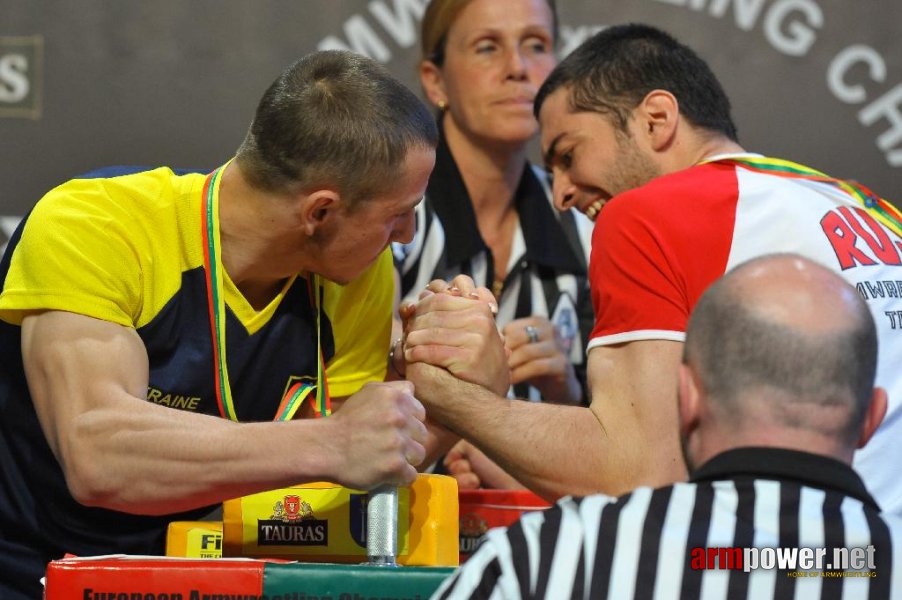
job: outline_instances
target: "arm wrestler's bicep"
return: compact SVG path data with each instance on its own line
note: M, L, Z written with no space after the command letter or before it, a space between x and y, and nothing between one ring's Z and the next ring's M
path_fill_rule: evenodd
M143 342L134 330L113 323L67 312L49 311L26 317L22 324L22 356L29 387L37 414L48 442L67 474L79 450L92 434L101 433L94 425L92 415L97 411L119 410L126 411L130 408L119 401L123 399L137 401L145 399L148 380L148 360Z

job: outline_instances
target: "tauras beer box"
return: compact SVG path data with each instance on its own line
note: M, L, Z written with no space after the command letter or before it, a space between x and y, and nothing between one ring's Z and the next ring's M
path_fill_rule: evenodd
M111 557L69 558L51 562L47 568L45 600L202 600L235 598L261 600L350 600L375 597L386 600L428 598L454 569L447 567L374 567L366 565L341 565L275 562L252 559L196 559L152 557L109 556Z
M302 561L346 563L366 562L366 524L368 493L346 488L330 483L313 483L246 496L225 502L223 506L223 557L287 558ZM456 566L458 562L458 501L456 480L447 476L421 473L412 485L398 489L398 563L402 565L435 566Z

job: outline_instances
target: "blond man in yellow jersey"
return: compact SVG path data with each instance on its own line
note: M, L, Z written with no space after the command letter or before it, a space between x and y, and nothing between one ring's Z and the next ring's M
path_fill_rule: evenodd
M384 383L393 293L389 244L413 236L414 208L422 198L433 163L437 135L431 115L415 96L372 61L347 52L321 52L307 56L283 72L263 96L245 140L234 158L209 175L176 175L167 168L107 179L76 179L57 188L40 201L13 240L0 267L0 451L5 457L0 493L0 597L41 597L39 581L47 562L64 554L151 553L160 552L166 522L196 517L223 499L311 480L332 480L357 489L410 482L425 454L424 411L408 382ZM306 397L324 402L326 386L341 409L328 419L292 419L295 396L309 383L317 388Z

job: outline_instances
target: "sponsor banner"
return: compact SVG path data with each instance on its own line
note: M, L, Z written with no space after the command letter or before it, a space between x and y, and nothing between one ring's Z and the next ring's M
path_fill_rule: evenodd
M236 151L261 93L280 70L302 55L320 48L346 48L380 60L411 89L420 90L417 72L419 27L428 0L311 0L263 4L249 14L246 3L229 0L217 3L216 20L210 22L205 5L167 0L151 4L125 0L112 11L106 1L84 0L75 15L60 10L52 0L0 1L0 34L19 41L1 53L0 93L8 100L0 106L21 118L0 118L0 182L0 214L24 214L51 187L82 172L111 164L157 164L178 167L224 162ZM898 206L902 200L902 38L897 33L902 13L899 0L870 0L860 3L831 0L606 0L605 2L560 2L559 55L564 56L600 28L618 23L643 22L663 27L696 49L709 62L732 100L741 142L747 149L804 163L836 177L858 180Z
M216 560L115 556L101 557L69 558L50 562L45 581L45 600L210 600L363 600L375 597L385 600L428 598L454 570L447 567L410 567L390 569L365 565L283 564L271 561L238 559Z
M20 118L37 119L41 118L43 63L43 36L39 35L29 36L0 36L0 118Z

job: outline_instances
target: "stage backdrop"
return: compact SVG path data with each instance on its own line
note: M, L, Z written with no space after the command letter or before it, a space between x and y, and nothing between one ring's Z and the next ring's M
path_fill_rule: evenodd
M379 60L417 91L416 73L418 25L428 0L154 0L81 0L72 3L47 0L0 0L0 248L16 223L46 190L74 175L105 165L131 164L210 168L229 158L242 139L259 96L281 69L306 53L323 48L349 48ZM731 97L742 143L747 149L799 161L839 177L857 179L898 205L902 202L902 0L560 0L562 56L599 28L622 22L645 22L663 27L695 48L712 66Z

